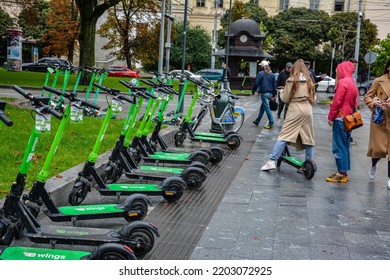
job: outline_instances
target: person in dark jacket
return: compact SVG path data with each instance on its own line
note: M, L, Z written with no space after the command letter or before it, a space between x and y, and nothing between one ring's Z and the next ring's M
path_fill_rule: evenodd
M285 87L286 81L290 76L291 71L293 66L291 62L287 62L285 68L285 69L280 72L276 81L276 85L278 89L282 89ZM278 106L277 118L280 119L282 113L284 108L284 117L285 119L286 115L288 108L288 104L285 104L280 98L280 94L278 94L279 105Z
M262 102L259 111L258 117L252 122L257 126L260 122L264 113L266 113L269 121L267 125L263 128L268 129L272 129L274 126L274 121L270 107L269 103L272 98L274 101L277 93L276 87L276 83L274 75L271 71L270 66L268 61L263 61L259 64L264 69L257 74L254 87L256 92L261 96L261 100Z

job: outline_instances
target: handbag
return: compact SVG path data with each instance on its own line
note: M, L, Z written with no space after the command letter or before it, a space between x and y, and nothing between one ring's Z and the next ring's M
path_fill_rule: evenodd
M350 131L360 127L363 126L363 123L360 112L358 111L356 111L351 114L346 116L343 116L343 120L346 131Z
M269 104L271 111L276 111L278 108L278 103L272 99L269 101Z
M383 108L377 107L376 107L372 115L372 119L373 123L378 124L379 124L383 123L384 119L384 112Z

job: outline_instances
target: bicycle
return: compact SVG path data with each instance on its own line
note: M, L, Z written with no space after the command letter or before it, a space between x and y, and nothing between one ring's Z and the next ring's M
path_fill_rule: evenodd
M209 113L213 122L221 127L223 131L233 131L238 132L242 126L245 120L245 111L243 108L236 106L234 100L240 98L235 95L230 93L226 90L221 90L218 95L214 95L213 91L214 87L210 87L208 90L204 90L203 98L199 99L198 100L202 107L199 112L195 117L192 117L190 122L193 130L195 131L200 125L205 116ZM227 95L228 99L226 106L219 117L215 117L215 107L213 103L215 99L220 99L223 94Z

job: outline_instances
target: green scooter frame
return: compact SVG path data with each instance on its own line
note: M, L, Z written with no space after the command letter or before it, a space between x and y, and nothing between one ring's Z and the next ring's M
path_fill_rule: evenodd
M312 160L308 160L302 161L294 157L292 157L287 146L288 145L286 145L282 153L282 155L278 158L277 163L277 167L280 167L281 163L284 162L296 168L301 172L303 173L306 179L310 179L314 176L317 169L316 163Z
M83 202L87 195L91 190L92 181L95 180L96 184L95 186L100 194L108 196L117 196L118 198L122 195L130 195L135 193L144 194L152 196L162 196L169 202L174 202L181 198L186 184L180 177L174 176L167 178L159 184L152 183L148 184L139 183L129 184L106 184L102 178L98 173L95 167L96 162L103 137L113 112L113 102L123 100L130 103L134 102L130 96L122 94L117 90L113 89L109 89L103 86L95 84L97 86L108 94L114 96L114 97L109 106L101 128L93 149L89 157L74 184L68 200L71 205L78 205Z

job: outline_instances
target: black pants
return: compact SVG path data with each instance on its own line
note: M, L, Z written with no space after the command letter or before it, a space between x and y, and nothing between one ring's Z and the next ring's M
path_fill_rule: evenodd
M372 158L372 165L373 167L378 163L381 158ZM388 176L390 179L390 161L388 161Z
M281 116L281 114L284 108L284 119L286 118L286 114L288 109L288 103L284 103L280 98L280 96L278 96L279 103L278 106L277 118L280 118Z

